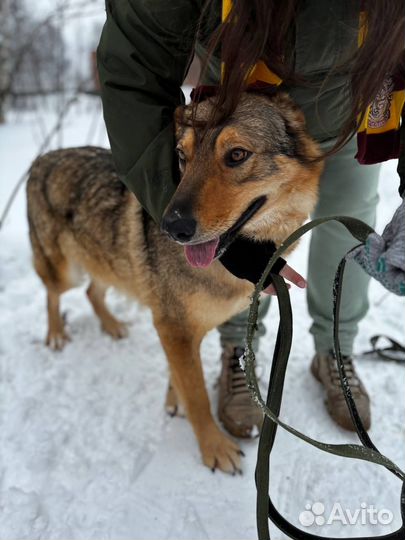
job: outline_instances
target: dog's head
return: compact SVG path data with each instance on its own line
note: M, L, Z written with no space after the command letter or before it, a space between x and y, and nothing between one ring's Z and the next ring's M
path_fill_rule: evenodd
M180 183L164 214L162 228L171 238L184 245L187 259L194 266L207 266L225 250L235 236L240 233L257 240L271 239L276 242L282 240L305 220L315 205L319 178L322 168L320 161L314 161L320 154L318 147L305 131L305 122L303 114L286 94L277 94L271 97L252 93L244 93L233 115L223 123L203 133L203 128L196 127L211 114L215 98L198 103L194 125L191 118L191 106L179 107L175 112L177 148L181 178Z

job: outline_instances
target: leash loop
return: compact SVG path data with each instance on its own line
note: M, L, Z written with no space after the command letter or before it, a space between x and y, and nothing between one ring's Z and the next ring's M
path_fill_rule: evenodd
M388 336L384 335L376 335L370 338L370 343L373 349L362 354L367 355L371 355L375 354L381 359L387 361L394 362L402 364L405 362L405 347L401 344L395 340ZM386 347L377 347L377 343L382 339L386 340L391 344Z
M285 519L277 510L269 497L270 477L270 458L274 443L278 426L300 439L325 452L343 457L363 460L384 466L402 481L401 502L402 527L391 534L375 537L384 540L405 540L405 473L394 463L380 452L370 439L358 413L346 375L339 342L339 314L342 290L342 283L346 261L344 257L337 270L334 283L334 345L342 390L358 435L362 444L329 444L311 438L285 423L279 418L285 377L291 346L293 333L291 304L287 287L283 279L272 271L277 259L295 242L308 231L326 222L335 221L339 222L358 240L363 244L373 229L361 221L354 218L342 216L334 216L327 218L320 218L307 223L290 235L274 253L255 288L252 299L248 320L245 355L245 371L248 386L256 403L261 407L265 415L259 441L257 464L255 476L257 491L257 527L259 540L270 540L269 524L268 518L289 537L295 540L340 540L330 537L323 537L300 530ZM257 327L258 307L264 283L270 274L278 299L280 317L266 401L262 398L254 370L255 358L253 347L253 340ZM360 540L371 540L370 536L356 538Z

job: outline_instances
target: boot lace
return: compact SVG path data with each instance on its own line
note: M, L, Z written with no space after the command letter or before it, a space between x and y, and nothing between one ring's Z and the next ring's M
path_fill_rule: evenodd
M246 380L245 374L241 367L239 359L244 353L244 349L241 347L235 347L233 354L229 358L230 384L233 395L249 393L249 390L247 385Z
M342 356L346 377L349 384L352 389L356 389L360 387L360 381L353 364L353 359L349 356ZM329 359L329 365L330 377L332 382L335 386L340 387L340 382L339 371L336 358L334 354L330 354Z

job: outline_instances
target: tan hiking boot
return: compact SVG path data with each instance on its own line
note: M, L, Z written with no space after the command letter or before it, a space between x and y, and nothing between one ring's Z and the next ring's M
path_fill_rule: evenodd
M245 375L240 365L239 360L245 350L241 347L234 347L230 346L224 348L221 358L222 364L221 374L219 380L219 391L218 414L220 420L228 432L237 437L246 438L258 435L263 419L263 414L259 407L255 404L251 397L246 381Z
M311 366L311 371L315 378L322 383L326 391L326 398L325 402L328 411L333 420L343 428L352 431L356 431L340 385L339 374L335 355L331 352L327 354L317 354L313 359ZM371 423L370 400L369 396L354 367L352 359L349 355L343 358L345 366L345 370L355 403L366 430L370 428Z

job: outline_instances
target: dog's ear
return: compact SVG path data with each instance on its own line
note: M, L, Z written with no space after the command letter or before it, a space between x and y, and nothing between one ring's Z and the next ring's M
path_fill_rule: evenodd
M174 114L175 134L176 140L180 139L184 131L184 111L185 107L183 106L178 106L175 110Z
M286 150L286 154L308 164L320 158L322 154L318 146L309 135L306 130L306 120L303 112L287 94L280 92L273 97L272 101L279 111L284 119L286 132L290 142Z
M275 95L272 99L272 101L277 107L280 111L286 123L287 128L292 132L301 132L305 130L306 124L305 117L302 111L288 95L287 93L281 92Z
M184 132L185 128L189 127L191 124L191 118L192 110L190 105L186 105L184 106L178 106L175 110L174 114L175 132L176 140L179 140L182 136Z

